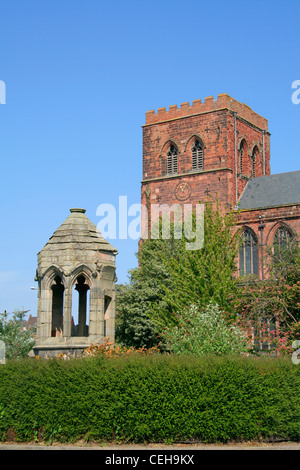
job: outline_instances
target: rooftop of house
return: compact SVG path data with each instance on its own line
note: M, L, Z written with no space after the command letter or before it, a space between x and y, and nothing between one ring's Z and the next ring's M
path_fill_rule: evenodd
M23 320L22 322L22 326L26 328L36 327L37 323L37 317L35 317L30 314L27 320Z

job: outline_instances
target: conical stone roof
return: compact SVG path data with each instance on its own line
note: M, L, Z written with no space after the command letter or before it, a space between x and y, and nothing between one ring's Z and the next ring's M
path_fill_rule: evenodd
M70 250L68 249L77 250L93 250L110 252L116 254L117 254L117 249L110 244L102 235L95 225L89 220L85 214L85 209L77 208L73 208L69 210L71 213L65 221L58 227L40 253L46 250Z
M84 209L75 208L70 210L71 214L68 217L58 228L53 234L42 250L38 254L38 264L37 275L43 277L48 270L54 268L67 275L69 275L74 272L81 266L85 266L93 273L100 272L102 265L115 267L115 258L117 251L102 235L95 225L86 217Z

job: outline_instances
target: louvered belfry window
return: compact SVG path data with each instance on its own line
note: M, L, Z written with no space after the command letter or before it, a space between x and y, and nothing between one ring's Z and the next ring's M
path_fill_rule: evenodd
M178 171L178 156L176 147L173 145L171 145L169 150L167 154L167 174L176 174Z
M196 140L193 146L192 151L192 169L195 170L202 170L203 168L203 149L201 143L197 140Z

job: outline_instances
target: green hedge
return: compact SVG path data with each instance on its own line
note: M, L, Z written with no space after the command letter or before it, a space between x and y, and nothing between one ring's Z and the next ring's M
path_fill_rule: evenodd
M300 366L294 365L290 359L264 359L241 357L210 357L194 358L163 356L108 359L102 358L90 358L65 361L61 359L10 361L5 365L0 366L0 440L6 440L11 436L20 441L29 441L40 438L46 441L72 442L81 439L96 441L139 442L173 442L185 440L199 440L205 442L225 442L231 440L242 440L283 438L293 440L300 440Z

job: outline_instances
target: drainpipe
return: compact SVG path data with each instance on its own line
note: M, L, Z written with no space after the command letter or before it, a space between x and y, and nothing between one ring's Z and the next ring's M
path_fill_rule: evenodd
M238 113L234 112L234 123L235 141L235 192L236 206L237 208L238 198L238 193L237 174L237 135L236 118L237 114Z
M265 224L263 224L262 217L263 216L259 216L260 221L260 225L258 227L259 231L260 229L261 237L261 277L263 281L264 279L264 265L263 258L264 254L263 247L263 229L265 228Z
M262 131L263 137L263 174L265 177L265 130Z

